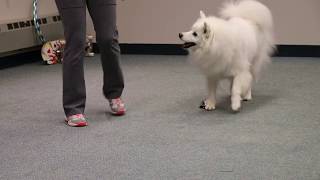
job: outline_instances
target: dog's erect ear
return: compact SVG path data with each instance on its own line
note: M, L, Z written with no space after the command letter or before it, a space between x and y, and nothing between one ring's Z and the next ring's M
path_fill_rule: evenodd
M210 28L206 22L204 22L203 33L204 33L206 38L209 38L210 34Z
M206 22L204 22L203 33L206 34L209 32L209 28Z
M202 18L206 18L206 15L205 14L201 9L200 14L201 19Z

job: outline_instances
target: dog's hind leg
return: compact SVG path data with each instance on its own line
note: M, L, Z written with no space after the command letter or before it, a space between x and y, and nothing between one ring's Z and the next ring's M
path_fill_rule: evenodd
M252 100L252 89L251 85L252 87L252 83L251 81L250 86L246 92L245 94L244 92L243 101L248 101Z
M239 111L241 107L241 105L242 97L249 94L249 95L251 94L251 90L252 76L250 72L243 72L234 77L232 85L231 103L231 107L233 111Z
M244 96L243 99L243 101L248 101L252 100L252 94L251 90L252 92L251 87Z

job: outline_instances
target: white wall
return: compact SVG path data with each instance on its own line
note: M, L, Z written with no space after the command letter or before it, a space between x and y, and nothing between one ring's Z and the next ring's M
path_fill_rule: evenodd
M33 12L32 0L0 0L0 24L4 23L11 22L18 19L32 19L32 10ZM39 10L39 16L47 16L57 14L57 11L54 0L39 0L38 6Z
M283 44L291 44L314 45L320 45L320 0L263 0L268 5L269 5L274 14L276 33L278 39L278 43Z
M178 32L185 30L189 27L198 16L199 10L203 9L209 14L215 14L223 1L224 0L138 0L124 0L119 1L118 12L120 34L122 42L135 43L179 43L177 36ZM260 0L268 6L273 13L275 22L277 41L278 44L297 44L308 45L312 44L316 45L320 45L320 0Z
M123 43L180 43L177 37L178 32L188 29L197 17L201 8L209 14L215 14L223 0L118 0L118 25L120 33L120 41ZM277 44L320 45L320 0L260 0L268 5L273 12L276 26ZM23 19L32 18L32 0L0 0L0 23L11 22L18 19ZM57 10L55 5L54 0L39 0L39 15L44 16L56 14ZM88 20L88 31L90 34L94 33L92 23Z

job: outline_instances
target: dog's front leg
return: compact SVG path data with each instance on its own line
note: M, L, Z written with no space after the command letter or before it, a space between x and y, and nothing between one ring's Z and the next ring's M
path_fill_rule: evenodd
M215 109L216 101L216 94L217 82L216 80L211 78L207 78L207 83L208 95L207 99L203 101L200 107L200 108L204 109L208 111L211 111Z

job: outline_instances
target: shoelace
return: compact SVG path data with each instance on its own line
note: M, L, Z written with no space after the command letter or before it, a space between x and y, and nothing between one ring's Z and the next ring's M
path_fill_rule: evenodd
M75 114L77 115L73 115L69 118L71 119L78 118L79 119L83 119L85 117L81 114Z
M118 99L112 99L110 105L111 103L111 106L115 107L114 106L122 108L123 106L124 108L124 104L120 98L116 98Z
M118 99L113 99L112 102L114 104L121 104L122 102L120 98L116 98Z

